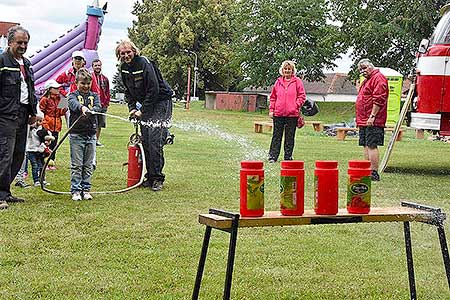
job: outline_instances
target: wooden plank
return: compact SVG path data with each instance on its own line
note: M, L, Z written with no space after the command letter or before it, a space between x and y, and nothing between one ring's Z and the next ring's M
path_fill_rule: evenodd
M344 141L348 131L358 131L358 128L351 128L343 127L340 127L336 128L336 136L337 140Z
M254 121L254 129L256 133L263 133L263 129L264 127L269 130L271 130L273 127L273 122L269 121Z
M359 223L382 222L393 222L416 221L424 222L433 220L435 215L431 212L405 207L387 207L387 208L373 207L369 214L349 214L346 209L339 209L338 215L316 215L313 210L306 210L302 216L284 216L278 211L268 211L261 217L241 217L239 221L239 227L255 227L278 226L321 224ZM231 219L211 214L199 214L199 223L218 229L226 229L231 228Z

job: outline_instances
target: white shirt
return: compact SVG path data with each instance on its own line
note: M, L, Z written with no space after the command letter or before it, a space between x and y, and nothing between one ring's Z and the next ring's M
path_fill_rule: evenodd
M25 79L22 73L23 72L20 72L21 76L21 90L20 103L25 104L25 105L29 104L28 93L28 87L25 81ZM24 66L23 59L16 59L17 62L22 66Z

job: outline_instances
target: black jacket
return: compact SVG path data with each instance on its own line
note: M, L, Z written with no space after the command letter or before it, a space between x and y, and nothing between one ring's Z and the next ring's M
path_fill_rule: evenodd
M152 110L156 102L170 100L172 95L172 91L168 85L163 79L161 74L155 63L142 56L135 56L131 63L131 64L122 63L120 67L121 76L126 89L126 96L128 100L128 106L130 111L136 108L136 102L140 102L142 105L142 113L144 114Z
M0 116L11 119L16 119L19 113L21 89L21 75L20 66L9 51L4 51L0 56ZM30 115L35 116L37 112L37 99L35 95L34 82L34 76L30 61L23 56L23 60L26 74L26 83L28 87L29 113Z
M97 94L91 91L87 95L82 95L78 90L69 94L68 99L68 103L70 111L69 122L69 126L72 126L75 121L80 117L81 113L82 106L86 106L90 110L98 112L101 111L101 106L100 101ZM96 134L97 126L97 116L92 114L88 114L87 116L80 118L80 119L71 130L71 133L76 134L87 136L92 136Z

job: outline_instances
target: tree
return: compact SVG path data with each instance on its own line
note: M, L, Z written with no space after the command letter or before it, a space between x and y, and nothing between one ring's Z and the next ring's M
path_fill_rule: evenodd
M238 51L237 60L241 62L245 79L243 85L264 86L272 84L279 75L278 70L282 61L289 59L297 62L297 69L304 69L306 78L316 80L324 77L322 69L334 67L333 61L338 58L343 49L338 26L331 24L328 20L330 16L326 0L244 0L239 3L238 9L233 17L233 23L236 30L236 47Z
M231 65L233 53L231 46L231 28L228 16L229 11L233 9L234 0L145 0L135 4L133 12L137 17L129 31L129 36L141 49L143 54L158 62L160 70L165 78L179 95L183 95L187 84L187 64L194 66L194 58L185 53L184 48L194 52L198 55L199 78L198 88L202 90L227 90L232 86L239 73L239 69Z
M125 93L126 89L124 84L123 83L119 70L117 70L113 77L112 81L112 85L114 86L111 91L112 91L111 95L115 98L117 93Z
M347 48L352 48L354 61L353 69L356 70L356 63L362 58L369 58L378 66L391 67L406 75L411 71L414 65L415 53L421 40L430 36L439 18L439 8L448 1L414 0L349 0L345 1L331 0L331 7L334 20L342 24L341 31Z

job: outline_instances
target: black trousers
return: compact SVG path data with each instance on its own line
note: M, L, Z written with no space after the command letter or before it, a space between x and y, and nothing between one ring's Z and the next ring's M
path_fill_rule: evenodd
M147 173L146 176L147 180L152 183L156 180L164 182L165 176L163 170L165 163L163 148L168 132L168 123L171 118L171 109L169 113L169 105L168 101L160 101L155 104L153 110L143 113L142 118L143 123L141 126L142 139L146 164Z
M50 143L49 147L52 151L55 148L58 142L58 140L59 132L53 131L52 132L51 131L52 135L55 139ZM56 152L52 152L52 153L49 158L51 160L55 160L55 158Z
M10 186L21 167L23 160L24 160L27 135L28 109L24 106L21 105L18 118L13 120L8 116L0 115L0 201L11 195Z
M284 160L292 160L292 156L294 147L294 142L297 122L298 117L273 117L273 134L269 152L269 159L278 160L280 152L282 138L284 133Z

